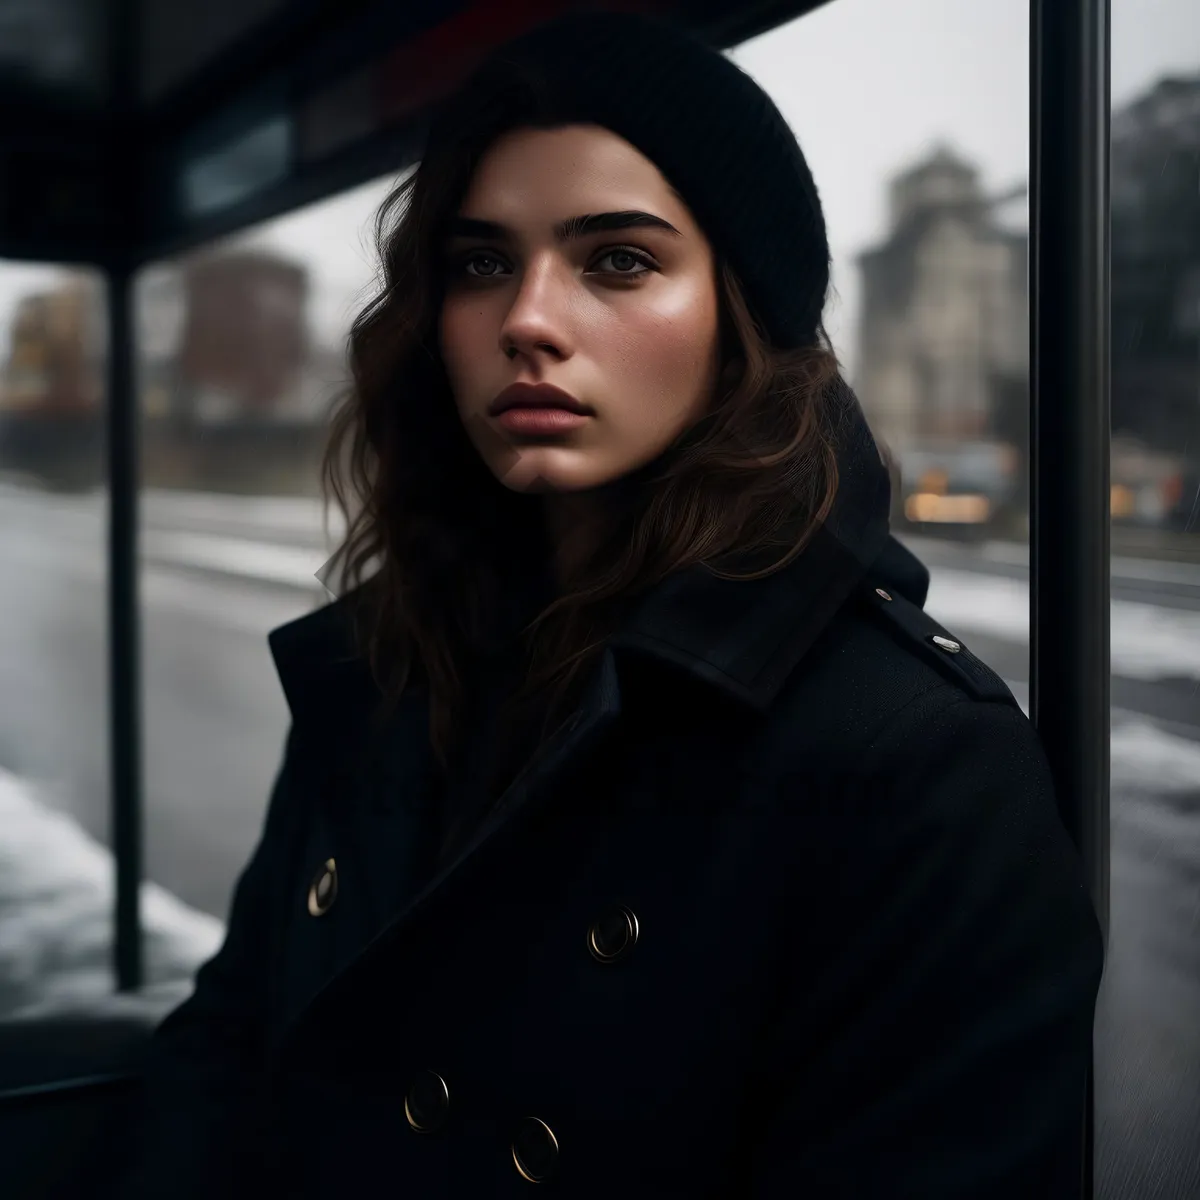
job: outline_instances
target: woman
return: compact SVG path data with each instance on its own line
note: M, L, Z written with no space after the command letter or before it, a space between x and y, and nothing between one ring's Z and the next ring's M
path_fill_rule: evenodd
M571 1197L1057 1197L1075 1194L1102 940L1035 733L1000 680L921 610L928 573L887 535L888 474L820 329L830 258L817 193L794 138L768 97L726 59L669 26L641 17L573 16L520 38L483 65L434 120L421 166L380 214L385 287L352 329L353 391L337 418L326 478L355 518L342 556L343 598L270 636L294 723L260 843L236 890L226 943L155 1037L143 1195L495 1197L547 1180Z

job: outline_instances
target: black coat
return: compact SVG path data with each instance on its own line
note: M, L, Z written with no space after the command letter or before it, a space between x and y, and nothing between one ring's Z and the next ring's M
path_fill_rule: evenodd
M842 492L827 528L792 567L757 582L729 582L692 570L659 587L609 645L577 712L461 854L428 883L418 875L432 777L424 697L415 692L382 730L368 719L376 698L346 639L342 603L275 630L270 641L294 720L261 840L236 889L225 946L198 974L194 995L164 1022L155 1037L145 1164L129 1196L479 1198L524 1195L529 1174L569 1197L858 1197L927 1200L1076 1196L1086 1084L1103 945L1078 858L1057 815L1051 780L1036 734L1001 680L922 610L928 572L887 535L887 481L855 402L841 451Z

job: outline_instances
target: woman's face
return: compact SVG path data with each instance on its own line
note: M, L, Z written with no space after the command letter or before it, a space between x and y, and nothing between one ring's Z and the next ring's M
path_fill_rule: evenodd
M440 321L440 348L461 421L478 452L500 483L518 492L573 492L602 486L655 459L709 407L717 382L719 314L713 252L687 209L652 162L619 136L598 126L580 125L548 130L516 130L494 143L476 171L446 245L447 285ZM505 394L512 385L544 385L561 391L517 388Z

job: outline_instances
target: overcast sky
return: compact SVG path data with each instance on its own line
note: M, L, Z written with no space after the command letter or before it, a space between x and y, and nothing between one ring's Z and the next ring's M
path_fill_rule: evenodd
M731 56L772 95L796 133L821 191L834 257L834 297L826 318L836 348L853 375L854 329L858 299L855 254L886 235L886 179L938 145L946 144L978 165L986 189L997 191L1026 178L1028 149L1028 0L834 0L824 8L737 48ZM369 240L372 216L391 183L384 179L251 232L247 241L273 246L306 262L311 270L312 324L323 342L340 338L370 287L374 263ZM1196 0L1113 0L1113 104L1122 105L1166 73L1200 73L1200 2ZM0 263L0 353L5 349L14 298L47 282L45 268Z

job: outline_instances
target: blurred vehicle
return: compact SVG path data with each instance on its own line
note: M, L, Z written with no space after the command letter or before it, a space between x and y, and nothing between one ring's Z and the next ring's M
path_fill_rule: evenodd
M895 453L897 481L894 496L893 525L898 529L942 536L974 538L1013 535L1023 517L1021 457L1015 445L1000 441L974 440L939 444L915 443Z
M1111 480L1111 517L1114 524L1163 528L1185 526L1199 484L1193 464L1189 488L1188 466L1183 456L1152 450L1138 440L1128 437L1114 437L1112 441Z

